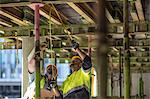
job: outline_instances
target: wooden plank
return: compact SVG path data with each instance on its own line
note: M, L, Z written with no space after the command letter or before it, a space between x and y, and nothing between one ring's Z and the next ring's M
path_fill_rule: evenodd
M56 24L61 25L61 23L57 20L52 17L50 18L50 17L46 12L46 11L40 9L39 11L40 15L44 16L45 18L50 19L51 19L52 22ZM34 10L34 7L31 5L27 6Z
M115 20L115 23L121 23L120 19L118 18L113 20Z
M62 12L58 11L56 7L52 4L54 6L46 5L50 8L48 9L52 9L53 13L54 11L56 16L58 15L56 14L58 13L62 18L64 22L65 21L66 23L66 20L69 20ZM58 12L56 13L56 10Z
M19 25L23 26L27 26L28 24L21 20L16 16L11 15L11 13L7 11L1 9L0 12L0 14L11 19L12 20L14 20L12 21Z
M8 24L8 23L1 20L0 19L0 24L5 26L8 27L12 27L12 25Z
M135 21L139 21L138 17L136 12L134 12L130 11L131 16L134 22Z
M94 12L92 8L86 3L83 3L86 8L91 12L93 12L91 13L95 15L93 16L97 16L96 12Z
M108 10L109 9L105 9L107 19L108 19L110 23L115 23L115 21Z
M137 10L138 16L140 21L145 21L143 10L141 0L136 0L135 3L136 8Z
M85 13L84 11L83 11L76 5L72 2L67 2L68 5L72 8L78 13L86 20L91 24L94 24L95 23L92 18L91 18L86 14Z
M80 3L87 2L97 2L97 0L50 0L52 1L48 0L45 0L43 1L40 2L46 4L51 4L49 3L54 4L66 4L68 2ZM33 2L23 2L11 3L7 2L9 3L0 4L0 7L12 7L23 6L27 6ZM38 3L39 3L39 2L38 1Z

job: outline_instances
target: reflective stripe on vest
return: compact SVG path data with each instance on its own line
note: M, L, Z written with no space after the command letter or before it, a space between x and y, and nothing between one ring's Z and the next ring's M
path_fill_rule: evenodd
M89 92L90 86L90 76L89 72L85 73L87 72L84 72L84 69L83 71L81 67L79 70L72 73L63 83L60 89L61 90L63 91L63 95L65 95L65 96L74 91L80 89L78 88L83 88L83 87L87 89L88 93Z
M62 96L65 97L71 93L84 88L88 91L89 91L87 87L84 85L83 86L79 86L75 88L72 89Z

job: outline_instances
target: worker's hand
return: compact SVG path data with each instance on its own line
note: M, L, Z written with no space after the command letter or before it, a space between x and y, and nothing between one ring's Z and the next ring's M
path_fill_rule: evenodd
M48 85L47 90L52 90L52 89L57 87L57 83L56 80L52 80L48 82Z
M57 83L56 80L52 80L50 83L51 88L53 88L57 87Z
M79 49L79 44L73 40L71 41L72 43L72 48L76 50L78 47Z
M55 96L55 93L52 91L50 91L46 89L41 89L40 93L41 91L41 98L45 99L47 97L51 97Z

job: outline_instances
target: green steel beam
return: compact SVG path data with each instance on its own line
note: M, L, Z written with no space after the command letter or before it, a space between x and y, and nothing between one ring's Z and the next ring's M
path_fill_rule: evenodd
M96 24L91 24L93 25L89 24L81 24L77 25L73 24L71 25L63 25L62 27L57 25L52 25L52 29L58 29L71 28L71 30L81 29L81 30L83 29L87 29L91 27L92 27L93 30L91 30L92 32L96 30ZM141 26L145 26L145 27L140 29L139 27L139 31L147 32L149 31L150 33L150 27L149 29L150 23L150 21L146 21L144 22L130 22L129 25L130 25L129 29L130 31L128 32L135 32L135 25L140 27ZM34 29L34 25L29 25L31 26L24 26L20 27L22 26L10 27L0 27L0 30L7 31L9 29L11 31L17 30L32 29L32 30ZM122 24L124 23L108 23L108 32L117 33L116 29L119 25L119 27L124 25ZM42 28L44 29L48 29L50 28L46 25L44 25L40 26L41 30ZM120 33L119 31L118 33ZM123 31L122 32L123 34Z

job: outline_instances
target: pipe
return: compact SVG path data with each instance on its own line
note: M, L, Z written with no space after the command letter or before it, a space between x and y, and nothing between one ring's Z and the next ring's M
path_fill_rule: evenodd
M120 90L119 93L120 91L119 95L121 99L122 93L122 58L121 54L122 56L121 49L120 47L119 52L119 86L120 88L118 89Z
M92 53L91 49L91 46L92 38L90 34L88 37L88 54L91 58L91 51Z
M123 18L123 24L124 38L124 58L125 56L124 63L124 99L130 99L130 85L131 87L130 83L131 85L130 74L130 57L129 42L129 25L128 20L129 22L128 16L129 18L129 13L128 8L129 10L128 2L129 4L128 0L124 0L123 5L123 15L124 13Z
M35 15L34 19L35 23L35 28L34 26L35 30L35 51L36 55L35 53L35 59L36 73L35 85L36 85L35 93L35 97L36 99L40 99L40 32L39 28L40 30L39 25L40 20L39 9L39 5L37 4L35 4L35 8L34 13Z
M107 76L108 72L107 74L108 70L107 72L108 68L108 54L107 56L108 49L106 35L107 37L107 30L105 12L105 4L106 4L105 0L98 0L98 7L99 5L98 9L99 7L98 12L98 30L97 37L98 35L97 45L98 43L97 52L97 69L96 69L98 73L98 99L107 99Z

